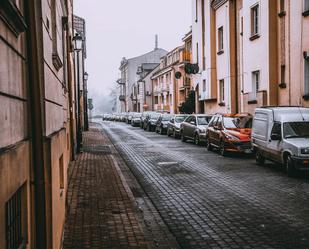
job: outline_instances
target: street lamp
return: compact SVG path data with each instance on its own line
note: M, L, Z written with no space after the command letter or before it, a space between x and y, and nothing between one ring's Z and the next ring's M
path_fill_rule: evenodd
M77 75L76 73L77 79L77 95L75 91L75 97L77 97L77 102L76 100L77 106L77 151L79 154L82 150L82 136L81 123L80 116L81 118L80 95L80 67L79 54L82 49L83 40L82 36L77 33L76 33L74 37L73 36L74 48L75 53L76 51L77 67L76 65L77 71Z

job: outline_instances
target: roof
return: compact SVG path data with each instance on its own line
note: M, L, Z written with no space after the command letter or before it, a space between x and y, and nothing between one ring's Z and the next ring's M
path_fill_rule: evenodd
M257 108L256 111L270 113L268 112L273 112L274 118L275 121L282 122L291 122L304 121L304 120L309 122L309 108L299 107L265 107L263 108Z

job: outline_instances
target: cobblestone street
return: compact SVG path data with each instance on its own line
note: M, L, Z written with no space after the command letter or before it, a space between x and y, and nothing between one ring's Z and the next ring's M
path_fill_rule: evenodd
M269 163L264 167L257 167L253 158L241 156L233 156L223 157L214 152L209 152L203 147L196 146L189 142L184 144L179 140L144 131L122 123L102 122L102 126L112 140L116 148L156 208L181 248L309 248L309 180L308 176L294 178L288 178L278 166ZM102 184L101 191L106 191Z

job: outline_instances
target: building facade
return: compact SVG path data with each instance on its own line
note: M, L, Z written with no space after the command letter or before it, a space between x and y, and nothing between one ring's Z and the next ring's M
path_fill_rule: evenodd
M256 107L274 105L287 105L308 106L308 36L305 35L308 30L308 12L309 4L307 0L293 2L288 0L278 0L274 1L264 0L250 0L246 1L240 0L192 0L192 31L193 61L199 64L200 72L193 77L197 97L196 112L204 112L210 114L218 112L231 113L246 112L253 113Z
M136 86L137 78L137 74L138 67L144 63L156 64L160 62L160 58L166 54L166 50L156 47L153 51L147 53L140 56L129 59L123 58L121 62L120 69L119 67L121 77L116 81L119 85L119 98L116 100L120 102L117 105L117 112L122 112L126 111L128 112L137 111L138 107L137 100L137 84Z
M0 113L1 126L0 135L0 221L0 248L51 248L60 249L62 240L65 216L65 209L67 186L67 169L70 161L73 157L73 146L76 135L76 99L74 70L73 37L73 11L72 1L66 0L15 1L3 0L0 4L0 55L1 59L0 74L0 103L2 107Z
M157 63L144 63L138 67L137 74L137 81L135 85L137 89L133 89L135 90L133 92L137 93L137 96L133 96L137 99L137 110L138 112L151 111L153 110L153 106L152 95L153 92L152 87L152 83L151 78L153 75L157 70L159 64Z

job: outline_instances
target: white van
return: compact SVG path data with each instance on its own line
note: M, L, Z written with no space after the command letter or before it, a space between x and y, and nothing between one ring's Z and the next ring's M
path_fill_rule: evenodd
M295 107L265 107L256 109L253 121L252 135L251 139L253 148L256 154L256 161L258 165L263 165L266 159L283 164L284 165L289 176L293 176L296 170L309 170L309 108Z

